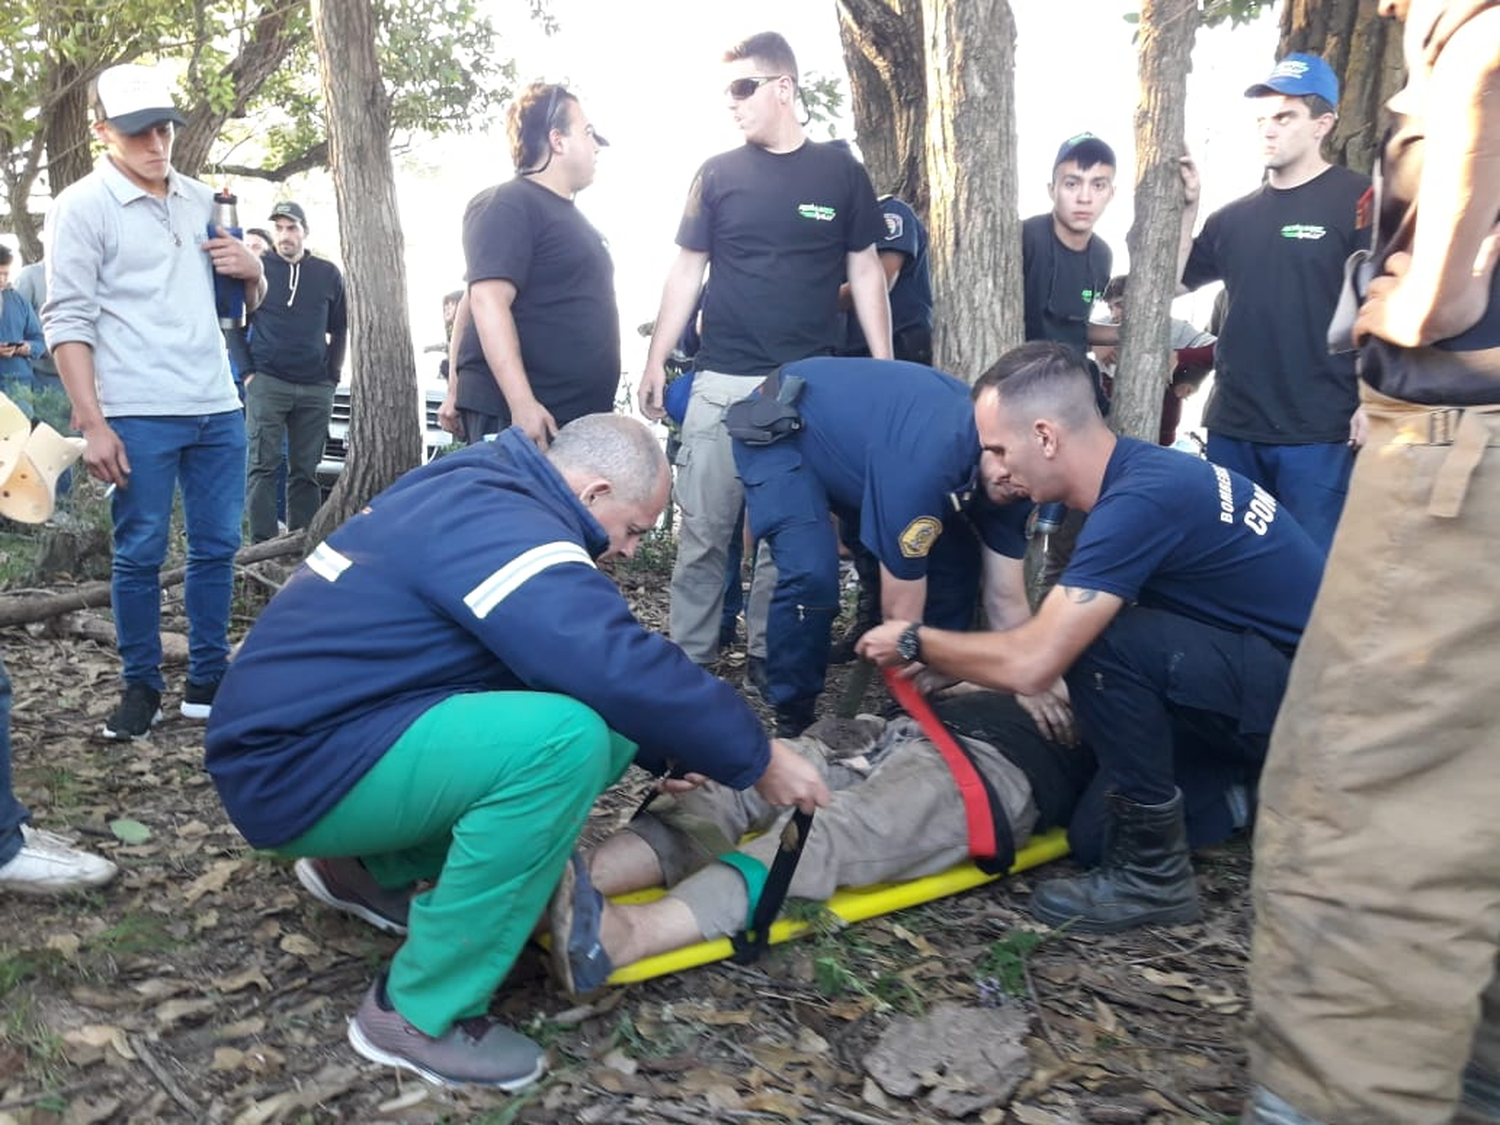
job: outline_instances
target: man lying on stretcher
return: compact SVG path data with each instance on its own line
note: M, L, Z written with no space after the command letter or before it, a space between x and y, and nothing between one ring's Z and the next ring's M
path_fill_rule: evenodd
M603 985L614 966L743 930L753 906L750 888L762 885L790 811L771 808L752 791L738 792L711 782L687 792L658 796L648 809L589 853L575 854L549 909L554 971L570 993L586 992ZM822 719L789 743L821 769L835 800L817 813L787 893L795 897L823 902L838 889L932 875L970 857L970 834L961 793L948 764L914 720L865 717L852 720ZM998 802L995 825L1021 847L1031 834L1068 823L1095 770L1092 752L1047 741L1012 696L983 690L940 701L934 707ZM671 888L666 896L650 903L616 906L603 898L660 884ZM737 844L748 831L762 833L748 843Z
M750 886L761 887L791 812L769 807L754 791L737 792L711 782L685 792L658 796L646 810L591 851L574 855L548 911L554 975L572 994L602 987L615 966L742 931L753 910ZM821 719L790 744L822 770L835 799L816 815L787 893L793 897L825 902L840 888L911 880L943 871L972 855L965 807L951 768L914 720L861 717L853 720ZM1031 835L1066 825L1073 859L1086 867L1099 863L1107 819L1104 789L1089 748L1050 741L1009 694L982 690L935 700L932 708L962 746L999 805L995 812L1019 850ZM1186 757L1177 763L1191 847L1209 846L1245 826L1253 800L1241 780ZM665 896L647 904L618 905L604 898L658 885L671 888ZM745 844L736 844L746 833L760 833Z

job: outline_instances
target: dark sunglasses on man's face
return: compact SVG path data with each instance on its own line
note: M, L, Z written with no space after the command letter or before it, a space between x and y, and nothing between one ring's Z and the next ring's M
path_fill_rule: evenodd
M736 79L730 82L726 88L727 94L735 100L740 101L748 99L763 85L767 83L777 81L783 75L772 75L770 76L753 76Z

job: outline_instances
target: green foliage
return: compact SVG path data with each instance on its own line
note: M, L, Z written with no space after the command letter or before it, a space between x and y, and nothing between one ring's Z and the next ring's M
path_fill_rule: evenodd
M808 129L813 132L823 131L829 139L837 135L837 124L845 98L840 79L821 75L815 71L809 71L802 76L799 87L808 117Z
M890 951L881 949L869 942L864 934L849 928L831 912L824 911L825 918L820 919L815 915L805 919L820 924L811 939L813 950L813 985L820 993L831 998L858 996L872 1000L877 1011L895 1010L910 1015L922 1015L926 1009L923 995L903 975L904 966L894 961Z
M1027 993L1025 966L1026 959L1045 939L1045 935L1032 931L1014 930L1003 939L992 944L984 957L976 968L976 977L982 997L1021 997Z
M274 170L310 160L326 137L308 0L15 0L0 7L0 166L7 200L28 198L41 165L40 130L67 93L77 94L102 69L123 62L164 60L183 64L180 102L184 109L207 109L211 126L225 125L207 163L211 167L234 163L242 175L249 169ZM473 131L489 126L511 93L516 68L503 54L501 30L476 0L376 0L380 57L393 128L399 134ZM527 17L553 27L544 0L524 0ZM0 212L0 228L27 222ZM269 73L259 60L273 61Z
M87 940L85 949L91 952L111 954L117 956L162 952L182 943L168 934L165 920L159 916L138 911L125 911L114 924Z
M1233 26L1240 26L1254 22L1275 6L1274 0L1202 0L1201 12L1203 25L1211 27L1227 21ZM1127 23L1138 25L1141 19L1140 12L1131 12L1122 17Z
M675 539L668 529L658 526L641 538L633 557L619 559L615 564L617 571L623 575L656 576L669 580L675 558L676 548Z
M33 980L51 979L63 968L65 959L59 952L52 950L27 950L12 952L0 951L0 998L6 998L23 983Z

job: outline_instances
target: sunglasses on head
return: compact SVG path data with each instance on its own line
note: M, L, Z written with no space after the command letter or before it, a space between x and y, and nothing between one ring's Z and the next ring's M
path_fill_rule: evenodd
M553 85L547 102L545 114L542 119L544 136L548 136L554 127L554 118L562 95L563 87L559 85Z
M770 75L768 76L753 76L736 79L730 82L726 88L727 94L738 102L749 98L764 84L776 81L785 75Z

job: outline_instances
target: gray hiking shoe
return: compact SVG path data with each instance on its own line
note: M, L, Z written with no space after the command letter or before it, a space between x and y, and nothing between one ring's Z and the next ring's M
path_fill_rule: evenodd
M392 890L381 887L357 858L302 858L294 866L295 874L304 887L316 898L328 905L353 915L386 932L398 935L407 934L411 888Z
M512 1092L531 1084L545 1072L545 1052L531 1040L485 1016L457 1021L443 1036L430 1037L411 1024L391 1006L385 992L385 977L380 977L372 985L348 1029L348 1041L358 1054L375 1062L413 1071L426 1081L441 1086L481 1085Z

